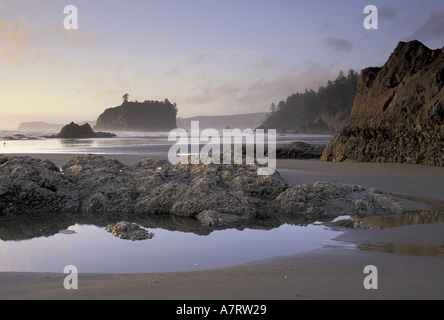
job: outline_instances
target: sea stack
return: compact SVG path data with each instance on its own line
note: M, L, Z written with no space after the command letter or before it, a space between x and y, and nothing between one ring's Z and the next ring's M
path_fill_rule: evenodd
M444 49L431 50L419 41L400 42L386 63L382 68L369 68L362 70L357 82L357 92L352 111L351 118L344 128L331 140L323 154L321 159L325 161L407 163L440 166L444 165Z
M103 132L94 132L91 127L88 123L81 125L75 124L73 121L62 128L60 132L54 137L59 138L78 139L93 138L111 138L116 136L115 134Z
M125 100L121 106L107 109L98 117L96 126L93 128L96 130L124 131L132 131L145 132L154 131L167 132L177 128L176 124L177 106L169 102L167 98L163 101L153 101L133 102Z

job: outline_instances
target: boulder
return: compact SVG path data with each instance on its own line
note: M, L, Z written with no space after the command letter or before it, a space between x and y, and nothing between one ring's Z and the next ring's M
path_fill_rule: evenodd
M145 159L130 167L114 160L95 155L72 156L60 170L51 161L33 159L28 157L0 156L0 214L35 213L110 213L122 215L166 215L196 219L204 226L216 228L245 225L259 221L301 218L318 219L346 215L403 214L403 209L392 195L379 191L355 186L340 186L320 182L313 185L288 185L278 172L268 176L258 176L256 165L225 165L185 164L173 165L164 160Z
M0 214L51 212L78 212L79 191L75 182L70 179L63 174L58 167L48 160L41 160L28 157L6 156L0 156Z
M358 79L357 92L350 120L344 128L331 140L323 154L321 159L325 161L346 161L407 163L440 166L444 166L444 89L444 49L431 50L418 41L399 43L385 65L381 68L368 68L363 70Z
M63 165L62 169L64 173L70 180L75 182L79 195L78 204L80 212L120 212L127 213L134 212L134 203L137 197L133 179L129 172L129 168L116 160L106 159L102 156L89 155L80 156L73 156Z
M276 153L276 157L279 159L320 159L327 145L321 144L310 144L298 141L293 142L286 144L281 144L277 146Z
M94 132L90 125L86 123L82 125L74 124L76 123L72 122L71 123L63 127L59 133L54 137L59 138L79 139L92 138L111 138L116 136L115 134L103 132Z
M276 199L276 209L280 212L285 213L298 214L310 219L317 219L332 218L344 215L366 216L381 215L400 215L405 212L403 208L395 198L387 193L376 189L350 185L341 186L330 183L322 182L318 182L311 185L304 184L292 186L280 194Z
M151 239L154 237L154 233L152 233L147 230L139 225L135 223L131 223L126 221L122 221L115 224L108 225L105 230L111 233L115 236L121 239L136 241Z

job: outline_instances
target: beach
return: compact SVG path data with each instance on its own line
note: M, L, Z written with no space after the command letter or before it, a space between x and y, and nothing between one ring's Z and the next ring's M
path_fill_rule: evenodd
M62 283L67 275L62 273L28 273L0 272L0 299L114 299L181 300L277 300L324 299L444 299L444 236L444 223L440 223L407 225L386 229L347 230L330 244L318 249L291 255L272 258L240 265L204 270L180 272L138 274L79 274L77 290L66 290ZM405 206L411 210L442 210L444 201L444 170L440 167L409 165L361 163L329 163L316 161L278 160L277 170L289 184L324 181L342 184L355 184L400 194ZM365 278L364 267L374 265L378 271L378 289L366 290L363 284ZM70 154L26 154L36 158L47 158L60 167L69 158ZM142 157L137 155L110 155L106 158L114 158L126 164L135 164ZM349 243L362 244L360 249L350 248ZM383 242L380 246L374 245Z

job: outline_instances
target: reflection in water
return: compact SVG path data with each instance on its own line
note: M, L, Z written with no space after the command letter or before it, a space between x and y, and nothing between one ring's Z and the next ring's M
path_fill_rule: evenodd
M88 139L58 139L58 140L63 148L85 148L93 146L94 140Z
M321 247L324 241L328 241L342 233L317 225L310 224L294 225L277 221L258 221L257 225L252 225L222 230L216 230L203 226L195 219L166 216L150 217L142 216L133 218L123 215L59 215L50 214L46 215L26 215L10 217L0 217L0 271L33 272L61 272L66 265L75 265L80 272L131 273L164 272L205 269L233 265L301 252ZM107 225L123 220L134 222L146 228L155 235L152 239L134 242L120 239L105 230Z
M383 216L361 217L353 217L353 218L362 222L367 225L376 227L382 229L389 229L402 226L415 225L426 224L439 223L444 222L444 211L419 210L417 211L409 211L403 215L397 216Z
M444 257L444 246L428 245L409 244L399 243L385 243L367 244L358 244L357 248L361 250L368 250L389 253L393 253L405 255L428 256Z
M344 232L327 228L321 223L296 219L294 215L256 221L255 225L242 225L223 230L216 230L202 225L195 219L182 217L115 214L48 214L28 215L0 216L0 271L61 272L66 265L75 265L83 272L101 272L120 273L143 272L162 272L194 270L232 265L301 252L321 247ZM406 225L443 222L443 212L427 211L411 211L404 216L363 218L359 220L383 228L392 228ZM362 243L353 245L356 249L426 256L444 256L444 247L440 246L394 243ZM156 235L152 239L134 242L119 239L105 230L106 226L121 221L137 223Z
M442 223L444 222L444 211L422 210L418 211L410 211L403 215L399 216L379 216L359 218L354 218L370 226L376 227L380 229L388 229L405 226L409 226L425 224ZM355 247L360 250L366 250L405 255L424 256L444 257L444 246L404 243L378 242L380 243L360 243Z

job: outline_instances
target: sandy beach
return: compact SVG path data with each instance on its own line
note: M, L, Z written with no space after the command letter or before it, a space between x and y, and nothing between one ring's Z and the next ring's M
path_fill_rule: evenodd
M79 274L79 290L66 290L62 283L67 274L43 273L0 273L0 299L138 299L161 300L278 300L325 299L444 299L444 223L433 223L402 226L384 230L349 230L323 248L297 254L269 259L241 265L215 269L169 273L129 274ZM405 205L411 210L428 209L442 210L444 201L444 169L439 167L360 163L327 163L315 161L278 160L278 170L288 183L312 183L318 181L325 181L343 184L356 184L401 194ZM378 289L366 290L362 284L366 276L363 269L368 265L374 265L378 271ZM51 159L59 167L70 157L66 154L36 154L28 156ZM108 155L106 157L115 158L126 164L136 164L140 156Z

